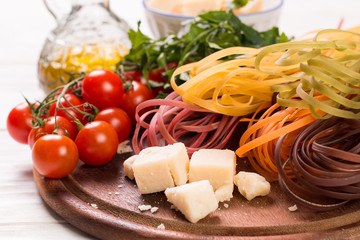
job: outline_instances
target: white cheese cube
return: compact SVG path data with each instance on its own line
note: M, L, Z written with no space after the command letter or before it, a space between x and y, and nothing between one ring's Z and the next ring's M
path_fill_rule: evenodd
M141 155L137 158L133 165L133 169L136 183L138 188L142 194L146 194L150 193L159 192L164 190L169 187L174 187L174 182L172 176L169 169L167 156L163 154L159 153L152 153L154 154Z
M208 180L204 180L200 181L187 184L172 188L165 189L165 194L169 202L171 202L190 222L195 223L217 209L218 207L218 202L215 196L213 189Z
M226 201L232 199L233 185L233 179L235 174L236 166L236 157L235 152L230 150L208 149L202 149L193 153L191 158L189 170L189 182L195 182L201 180L208 180L212 186L219 201Z
M145 149L140 152L140 155L144 154L155 153L162 153L166 154L168 159L169 169L173 177L175 185L179 186L180 185L186 184L186 183L188 179L189 163L189 159L185 145L182 143L176 143L174 144L161 147L150 147Z
M270 193L270 183L266 181L266 179L262 176L256 173L240 171L234 178L234 182L235 184L238 188L240 193L249 201L258 196L264 196Z
M134 179L134 174L132 166L133 166L134 162L138 156L139 155L134 155L128 158L128 159L124 161L123 165L124 171L126 176L132 180Z
M136 183L139 189L142 194L145 194L163 191L167 188L177 185L181 185L187 183L187 173L189 166L189 159L184 144L180 143L176 143L176 144L163 147L150 147L141 151L132 165Z

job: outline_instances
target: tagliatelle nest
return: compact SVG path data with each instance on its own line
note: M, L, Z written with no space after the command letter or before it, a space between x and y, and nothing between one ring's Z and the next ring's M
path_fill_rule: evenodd
M184 142L190 155L194 152L202 148L215 148L220 149L225 147L228 143L232 134L239 123L239 118L215 113L203 108L183 102L180 96L175 91L164 99L157 99L149 100L140 104L137 108L136 118L138 122L136 126L132 142L135 153L139 153L143 148L151 146L161 146L178 142ZM144 109L146 112L142 113Z

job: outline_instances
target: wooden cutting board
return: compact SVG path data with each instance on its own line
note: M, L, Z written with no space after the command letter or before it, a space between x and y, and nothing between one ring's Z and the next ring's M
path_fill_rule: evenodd
M355 201L339 209L326 212L315 212L299 207L297 211L291 211L287 209L294 204L282 191L277 182L271 182L271 193L265 197L261 197L248 201L239 194L236 187L234 191L234 196L230 202L219 203L219 209L195 224L188 222L181 213L172 209L170 204L163 193L141 195L134 182L125 177L122 165L124 160L131 154L118 155L109 163L101 167L93 167L81 164L71 176L60 180L53 180L44 178L34 169L34 178L41 196L50 207L72 225L100 239L240 239L344 239L360 237L360 201ZM160 208L154 214L149 211L141 212L138 207L140 205L149 205ZM238 163L238 171L250 168L242 158ZM157 229L160 224L164 225L166 229Z

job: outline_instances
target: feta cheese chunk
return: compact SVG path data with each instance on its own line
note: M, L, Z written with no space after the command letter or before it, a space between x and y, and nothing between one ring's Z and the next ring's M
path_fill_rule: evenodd
M263 196L267 195L270 191L270 183L266 181L266 179L262 176L256 173L240 171L234 178L234 182L237 187L238 187L240 193L249 201L258 196Z
M124 161L123 165L124 171L126 176L132 180L135 178L134 175L133 169L132 167L136 158L138 157L138 155L134 155L128 158L128 159Z
M195 182L201 180L208 180L214 189L217 200L222 202L230 200L232 197L233 188L233 183L236 167L236 157L235 152L230 150L208 149L202 149L193 153L190 163L189 176L189 182Z
M189 160L185 146L183 143L177 143L172 145L168 145L164 147L150 147L141 151L135 160L132 166L136 183L141 193L144 194L153 193L163 191L168 188L184 184L187 182L187 174L189 166Z
M213 189L208 180L201 180L203 181L194 182L173 188L169 188L165 190L165 194L169 202L171 202L190 222L195 223L217 209L218 207L218 202L215 196Z

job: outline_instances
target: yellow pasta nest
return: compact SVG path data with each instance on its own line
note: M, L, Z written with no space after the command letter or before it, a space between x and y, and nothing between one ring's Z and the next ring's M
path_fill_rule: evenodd
M326 118L332 115L347 118L360 118L358 111L360 107L359 97L360 89L360 28L356 27L347 31L334 29L330 30L324 30L317 32L313 38L271 45L260 49L237 47L230 48L219 51L197 62L182 66L177 69L171 79L171 84L173 88L186 102L197 105L215 112L232 116L242 116L253 113L264 104L269 105L275 92L277 101L280 106L308 109L318 118ZM176 76L181 74L188 74L189 78L185 83L177 85ZM328 114L322 117L316 113L315 108ZM316 99L314 95L323 95L325 100ZM291 99L296 94L302 101ZM233 58L229 60L222 60L229 58Z

